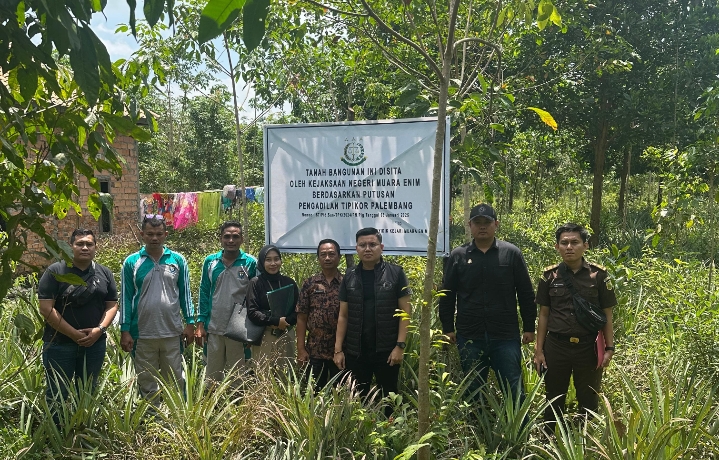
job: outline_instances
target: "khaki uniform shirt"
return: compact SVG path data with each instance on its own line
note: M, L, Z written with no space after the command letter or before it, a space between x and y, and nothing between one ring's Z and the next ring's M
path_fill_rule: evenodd
M548 306L550 310L548 322L548 331L565 335L578 336L585 336L593 333L585 329L576 320L571 292L564 282L559 272L559 268L562 263L546 268L539 282L535 302L541 306ZM614 307L617 303L615 292L607 284L607 272L603 267L583 260L583 265L573 276L573 284L579 295L586 300L603 309Z

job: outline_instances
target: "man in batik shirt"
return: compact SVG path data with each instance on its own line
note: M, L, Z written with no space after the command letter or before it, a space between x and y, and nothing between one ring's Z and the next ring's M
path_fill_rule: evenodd
M297 359L300 364L309 364L309 370L315 382L316 390L324 387L329 379L336 375L339 370L333 361L336 329L339 310L339 289L343 276L338 269L340 258L340 248L338 243L331 239L324 239L318 244L317 254L321 272L312 276L305 281L300 292L300 297L297 307Z

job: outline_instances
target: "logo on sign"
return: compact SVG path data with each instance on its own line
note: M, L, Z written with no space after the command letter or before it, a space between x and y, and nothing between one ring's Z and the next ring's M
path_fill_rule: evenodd
M362 163L367 159L364 153L364 148L361 142L360 142L354 138L350 139L352 140L346 139L346 144L344 148L344 153L341 161L350 166L356 166Z

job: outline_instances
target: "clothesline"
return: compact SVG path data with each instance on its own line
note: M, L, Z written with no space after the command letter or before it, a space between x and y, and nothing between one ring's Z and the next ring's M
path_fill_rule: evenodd
M178 230L201 223L210 226L217 225L224 216L232 212L235 207L242 204L242 188L235 185L227 185L221 190L212 190L196 192L161 193L141 194L139 205L140 215L162 215L166 224ZM245 202L253 201L264 205L264 187L258 186L245 187Z

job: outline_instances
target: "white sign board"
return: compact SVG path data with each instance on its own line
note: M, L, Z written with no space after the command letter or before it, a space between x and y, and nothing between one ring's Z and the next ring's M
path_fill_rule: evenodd
M264 125L266 242L289 252L315 252L320 239L331 238L339 242L343 252L354 252L356 231L365 227L375 227L382 233L385 254L408 255L426 255L429 233L432 173L437 122L436 118L313 124ZM449 253L449 129L446 129L437 246L437 255Z

